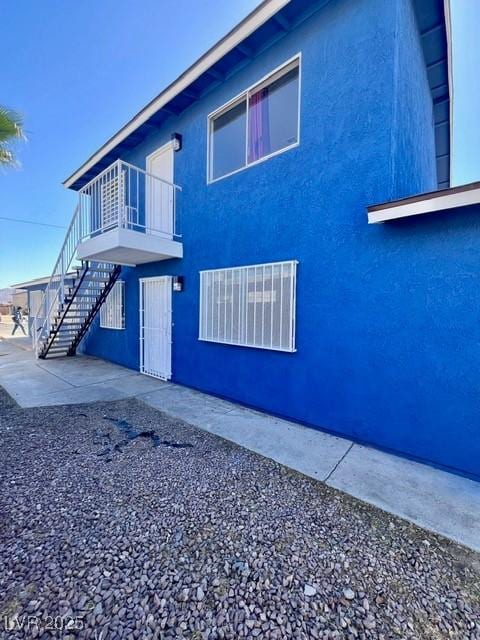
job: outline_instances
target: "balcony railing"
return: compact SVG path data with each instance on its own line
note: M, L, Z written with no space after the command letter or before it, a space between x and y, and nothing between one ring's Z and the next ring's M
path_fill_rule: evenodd
M169 244L167 248L162 245L163 257L181 257L181 251L172 249L170 245L181 246L178 242L165 243L164 240L176 240L180 237L176 229L176 213L177 195L182 189L178 186L153 175L119 159L81 189L79 193L79 203L75 211L57 260L34 321L33 342L37 355L42 343L49 334L53 320L59 311L63 308L67 286L73 275L71 270L81 266L80 262L84 257L80 255L79 247L109 231L122 229L150 235L149 251L152 259L158 258L154 251L160 251L157 246L152 248L152 244ZM111 262L122 264L122 261L108 260L97 258L95 263L110 268ZM163 240L154 241L153 236ZM133 234L141 240L141 235Z
M179 238L176 219L177 195L182 190L179 186L162 179L126 162L119 160L111 165L86 185L79 192L79 212L82 241L119 228L171 239Z

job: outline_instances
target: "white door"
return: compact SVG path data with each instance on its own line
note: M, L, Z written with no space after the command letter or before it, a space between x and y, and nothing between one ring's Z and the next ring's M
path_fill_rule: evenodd
M140 279L140 371L145 374L167 380L171 378L172 311L172 276L157 277Z
M156 234L171 238L174 231L174 189L173 185L174 177L174 153L172 143L169 142L148 156L147 161L146 196L146 222L147 232Z

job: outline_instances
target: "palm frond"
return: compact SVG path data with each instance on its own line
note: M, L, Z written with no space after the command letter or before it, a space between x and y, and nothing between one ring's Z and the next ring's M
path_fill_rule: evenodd
M8 165L13 166L17 164L11 148L12 143L16 140L22 139L26 139L23 129L23 119L19 113L0 105L0 165Z

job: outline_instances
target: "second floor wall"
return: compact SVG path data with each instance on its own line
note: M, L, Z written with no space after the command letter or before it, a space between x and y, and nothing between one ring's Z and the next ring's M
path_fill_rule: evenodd
M178 209L178 228L185 242L208 234L230 242L249 242L266 233L288 242L319 228L339 225L362 226L366 224L365 207L369 204L436 189L435 147L432 103L414 11L410 0L331 0L313 15L198 101L179 116L173 116L121 158L145 169L147 156L166 143L175 131L182 135L182 150L174 154L173 180L183 188ZM298 59L298 85L299 95L298 136L286 150L212 182L209 166L209 136L213 127L208 115L214 113L286 63ZM241 121L231 138L232 156L248 136ZM286 116L285 127L292 128L292 113L287 92L279 98Z

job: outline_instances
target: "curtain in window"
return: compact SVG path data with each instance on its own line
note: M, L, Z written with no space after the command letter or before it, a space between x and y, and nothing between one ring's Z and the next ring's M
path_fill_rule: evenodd
M269 108L269 87L264 87L249 97L249 134L248 138L249 144L248 162L253 162L269 154L270 150Z

